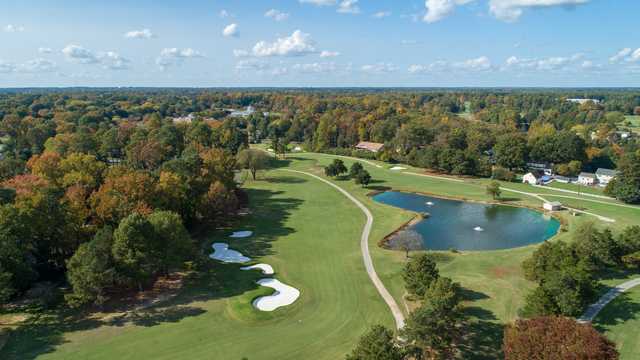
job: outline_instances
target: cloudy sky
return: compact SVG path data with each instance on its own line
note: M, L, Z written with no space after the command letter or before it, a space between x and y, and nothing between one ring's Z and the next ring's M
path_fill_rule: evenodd
M0 15L0 87L55 86L187 86L192 87L245 86L608 86L640 86L640 27L637 20L640 9L639 0L271 0L102 0L21 0L4 3Z

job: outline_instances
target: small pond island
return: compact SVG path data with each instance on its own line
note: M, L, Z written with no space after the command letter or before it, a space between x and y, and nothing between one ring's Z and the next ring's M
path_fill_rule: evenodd
M413 225L409 229L421 234L425 250L493 250L514 248L539 243L548 239L555 235L560 227L559 221L543 213L529 209L503 205L496 205L445 199L418 194L393 191L389 191L373 196L375 201L419 213L430 213L429 217Z

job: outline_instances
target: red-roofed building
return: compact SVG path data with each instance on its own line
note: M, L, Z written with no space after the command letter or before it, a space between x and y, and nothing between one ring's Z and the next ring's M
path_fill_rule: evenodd
M356 145L356 149L369 151L372 152L376 153L382 150L384 146L385 145L381 143L367 142L361 142Z

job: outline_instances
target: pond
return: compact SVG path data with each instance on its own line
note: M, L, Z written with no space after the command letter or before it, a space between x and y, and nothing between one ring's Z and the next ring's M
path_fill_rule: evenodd
M444 199L417 194L391 191L375 195L373 199L378 202L421 213L429 213L429 217L411 226L408 230L413 230L420 234L425 248L431 250L493 250L514 248L542 242L554 236L559 229L561 223L552 217L540 212L524 208L501 205L495 205Z

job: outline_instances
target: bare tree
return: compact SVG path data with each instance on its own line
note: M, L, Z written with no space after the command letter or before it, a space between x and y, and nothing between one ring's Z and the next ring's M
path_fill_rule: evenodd
M407 258L409 258L409 251L420 250L424 248L423 243L423 239L421 235L417 231L413 230L404 230L397 233L392 242L400 249L404 250Z

